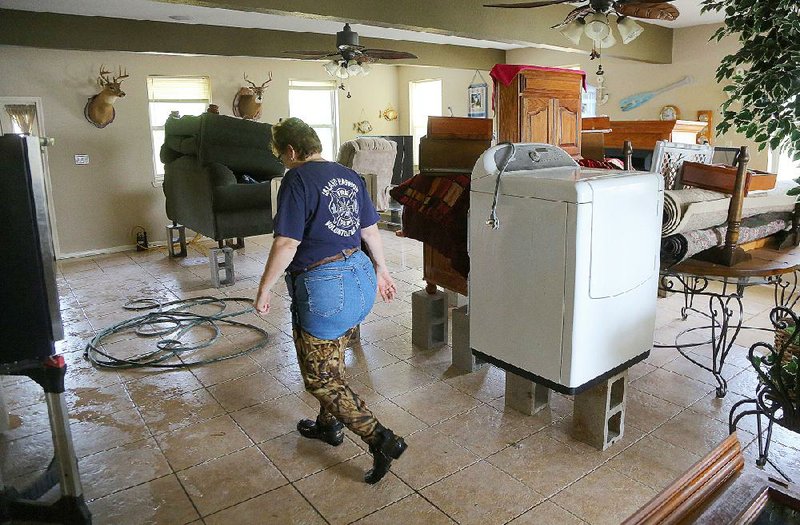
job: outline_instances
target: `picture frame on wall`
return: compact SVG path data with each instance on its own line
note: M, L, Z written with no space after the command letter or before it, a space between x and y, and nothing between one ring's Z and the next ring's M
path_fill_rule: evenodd
M488 118L488 85L483 78L479 71L476 72L468 88L468 117L475 118Z

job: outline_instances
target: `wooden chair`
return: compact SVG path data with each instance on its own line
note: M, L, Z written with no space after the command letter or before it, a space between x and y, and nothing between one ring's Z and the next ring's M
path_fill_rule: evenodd
M681 172L683 163L687 161L710 164L713 157L713 147L707 144L700 145L696 144L686 144L663 141L658 141L654 150L651 172L661 173L664 178L664 189L679 189L683 187L681 181Z

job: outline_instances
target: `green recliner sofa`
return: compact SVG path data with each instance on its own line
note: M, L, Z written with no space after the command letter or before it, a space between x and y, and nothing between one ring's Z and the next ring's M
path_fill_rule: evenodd
M271 147L271 125L207 112L199 116L186 116L168 119L165 125L165 141L160 152L160 157L165 166L163 189L166 199L166 211L169 219L219 242L229 239L272 233L274 212L271 207L270 179L284 175L284 165L273 155ZM257 183L242 183L253 180Z

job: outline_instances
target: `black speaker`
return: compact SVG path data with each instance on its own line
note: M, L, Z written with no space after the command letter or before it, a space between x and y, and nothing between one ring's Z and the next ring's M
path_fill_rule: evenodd
M43 162L38 137L14 135L0 136L0 230L2 249L0 256L0 364L5 368L14 368L15 364L23 366L31 361L38 361L54 354L54 342L64 337L55 277L55 265L45 190Z

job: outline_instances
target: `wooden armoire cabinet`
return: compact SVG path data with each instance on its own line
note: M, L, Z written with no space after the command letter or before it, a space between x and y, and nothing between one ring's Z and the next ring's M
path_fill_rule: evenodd
M497 84L499 91L496 111L498 126L498 142L536 142L553 144L562 148L574 157L580 155L581 127L581 103L583 72L574 70L543 69L526 69L519 72L509 85Z

